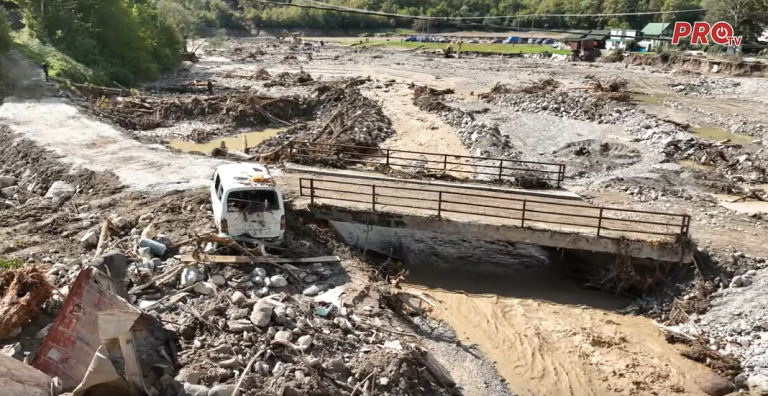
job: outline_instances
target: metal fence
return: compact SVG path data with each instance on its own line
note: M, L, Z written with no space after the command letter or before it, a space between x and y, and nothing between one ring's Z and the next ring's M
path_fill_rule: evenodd
M364 205L365 210L380 211L403 211L413 213L441 216L452 214L466 218L479 217L489 222L513 225L551 228L555 226L571 231L584 232L596 232L598 236L626 236L647 235L678 238L689 235L690 215L593 206L570 201L545 198L526 198L499 193L476 193L382 185L352 182L301 178L300 183L300 195L309 197L312 204L321 199L350 203L354 206Z
M289 145L289 155L298 158L315 158L319 155L335 159L342 162L358 164L368 164L394 166L428 172L447 173L474 176L491 180L502 181L506 178L536 178L556 187L560 187L565 178L565 164L495 158L455 155L358 146L300 141L292 141ZM414 158L413 155L417 155L422 158Z

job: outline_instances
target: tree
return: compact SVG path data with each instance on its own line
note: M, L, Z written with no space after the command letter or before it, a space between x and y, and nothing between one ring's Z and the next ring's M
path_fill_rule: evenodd
M661 7L661 11L676 11L696 9L702 8L699 0L665 0ZM701 20L701 12L685 12L687 13L663 14L662 19L664 22L683 21L690 22L690 23Z
M188 50L188 40L193 39L197 36L198 29L202 23L203 15L203 7L205 7L205 3L199 0L160 0L157 4L158 12L160 16L177 30L181 36L184 44L184 48Z
M703 0L702 5L706 10L706 20L711 23L722 21L728 22L733 26L736 35L744 36L746 41L755 41L762 33L766 25L766 19L768 19L766 12L766 3L762 0Z
M10 36L11 28L8 18L8 16L4 9L0 8L0 53L4 53L8 52L11 48L12 41Z

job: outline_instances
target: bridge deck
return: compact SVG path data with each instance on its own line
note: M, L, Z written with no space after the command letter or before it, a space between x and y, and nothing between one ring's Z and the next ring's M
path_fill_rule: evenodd
M424 216L438 216L452 220L576 233L640 240L672 240L688 234L689 216L685 215L597 207L570 197L559 197L555 194L532 196L524 193L469 190L458 185L454 187L429 185L417 185L400 181L368 180L352 178L344 176L310 175L294 175L288 174L282 181L286 190L301 196L303 202L318 205L330 205L364 211L386 212Z

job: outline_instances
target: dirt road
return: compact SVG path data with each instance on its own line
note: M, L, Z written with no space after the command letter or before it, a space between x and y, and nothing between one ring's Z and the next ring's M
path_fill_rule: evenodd
M0 108L0 116L14 131L55 152L63 157L63 161L77 167L82 167L95 171L111 171L119 177L121 183L133 190L159 194L171 191L193 189L207 185L215 166L223 162L205 157L173 153L163 146L142 144L109 125L91 118L66 99L54 95L54 89L46 85L40 67L13 51L4 58L4 68L13 84L12 90Z

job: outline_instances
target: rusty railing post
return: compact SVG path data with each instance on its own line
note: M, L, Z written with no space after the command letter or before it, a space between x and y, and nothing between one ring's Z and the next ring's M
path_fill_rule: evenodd
M561 183L564 182L565 174L565 165L562 165L562 163L559 167L559 172L558 177L557 188L559 188L561 187Z
M389 166L390 162L390 149L387 149L386 154L386 165Z
M690 218L688 215L683 215L680 233L681 237L687 236L688 231L687 226L689 224Z
M310 195L311 205L314 205L314 179L310 179Z
M600 208L598 223L597 232L597 236L600 236L602 223L603 216L603 212L604 208Z
M527 202L527 200L524 200L523 203L522 213L521 222L521 227L524 227L525 225L525 217Z
M438 200L438 212L437 216L440 217L441 217L442 203L442 191L439 191Z
M445 155L444 156L444 171L448 170L447 169L447 157L449 156Z
M500 159L499 168L499 181L502 181L502 177L503 163L503 159Z
M376 192L375 185L372 185L372 209L374 213L376 210L375 203L376 205Z

